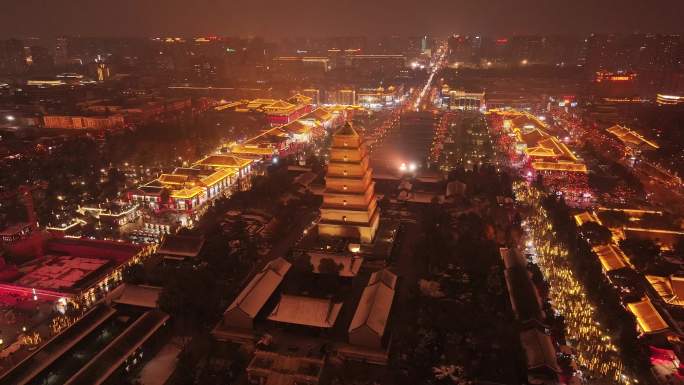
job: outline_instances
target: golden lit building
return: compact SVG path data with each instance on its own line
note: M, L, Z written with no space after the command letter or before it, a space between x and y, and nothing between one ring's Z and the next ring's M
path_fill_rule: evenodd
M635 316L640 332L647 334L661 332L669 328L668 324L664 319L648 297L645 297L638 302L630 303L627 304L627 309Z
M646 138L637 132L621 125L615 125L606 129L606 131L616 137L624 147L624 151L626 156L637 155L643 151L641 150L655 150L660 148L658 144L654 141Z
M267 119L272 126L283 125L294 121L303 115L312 111L312 98L301 94L297 94L286 100L266 99L255 99L235 107L235 111L245 112L252 111L261 112L265 114Z
M485 92L467 92L464 90L452 89L447 85L443 85L441 92L441 96L444 104L444 107L450 110L461 110L476 111L485 107Z
M657 94L656 101L657 104L661 106L664 105L675 105L684 104L684 96L679 95Z
M348 122L333 135L326 181L326 187L321 208L321 219L318 227L320 235L325 236L359 238L362 243L371 243L379 224L379 209L377 205L372 178L372 171L369 167L369 158L367 148L362 138Z

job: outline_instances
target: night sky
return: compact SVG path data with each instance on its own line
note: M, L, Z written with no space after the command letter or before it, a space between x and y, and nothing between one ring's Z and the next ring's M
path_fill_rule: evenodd
M476 33L494 36L516 34L547 33L582 34L589 32L684 32L684 0L416 0L165 0L0 0L0 37L48 36L65 35L102 36L138 36L211 34L222 35L258 35L270 38L304 36L419 34Z

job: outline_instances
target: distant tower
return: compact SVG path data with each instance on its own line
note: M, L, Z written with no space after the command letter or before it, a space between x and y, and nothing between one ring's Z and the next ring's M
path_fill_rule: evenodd
M372 243L374 236L379 224L379 215L372 177L372 171L369 167L369 158L367 148L362 138L351 125L348 121L343 127L333 134L329 165L326 177L326 186L323 196L323 203L321 207L321 219L318 226L319 235L337 237L358 238L361 243Z
M67 48L68 42L66 37L57 37L56 41L54 53L54 61L57 66L64 66L68 64L68 52Z
M20 198L25 207L26 211L27 221L31 226L33 231L38 228L38 221L35 209L33 197L33 191L36 187L25 185L21 185L18 190Z
M100 81L105 81L109 79L111 75L110 68L108 64L106 63L97 63L96 73L97 75L97 80Z

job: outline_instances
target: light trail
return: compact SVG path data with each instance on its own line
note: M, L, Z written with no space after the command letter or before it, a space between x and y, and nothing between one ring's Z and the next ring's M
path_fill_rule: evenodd
M430 74L426 83L420 93L414 104L414 109L418 110L421 104L423 99L428 92L431 87L434 77L439 70L441 69L444 58L447 52L447 49L444 45L442 48L442 52L437 60L435 61Z

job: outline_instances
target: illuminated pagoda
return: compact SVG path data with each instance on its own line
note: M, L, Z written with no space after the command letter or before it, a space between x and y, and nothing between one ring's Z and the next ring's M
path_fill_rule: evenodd
M348 122L333 134L329 165L326 177L326 186L323 196L323 203L321 207L321 219L318 226L319 235L326 236L352 238L358 238L361 243L372 243L375 234L379 224L379 209L377 205L372 175L372 171L369 167L369 160L367 148L361 135Z

